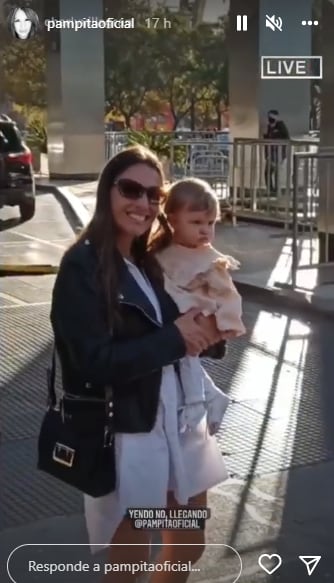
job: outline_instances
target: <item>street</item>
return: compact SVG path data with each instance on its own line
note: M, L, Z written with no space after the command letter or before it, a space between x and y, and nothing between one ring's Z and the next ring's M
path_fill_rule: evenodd
M212 516L208 523L208 542L231 546L240 553L243 563L242 583L267 581L257 562L261 553L279 553L284 561L276 581L302 583L310 579L297 555L323 555L314 580L318 583L333 580L333 530L334 510L332 500L334 481L334 376L333 357L334 331L332 322L321 316L306 316L294 311L272 308L244 299L244 308L247 336L229 343L228 355L221 361L205 360L204 364L218 386L233 399L217 437L231 477L210 493L209 500ZM0 371L1 434L0 451L1 482L0 519L0 570L4 569L3 581L9 581L5 566L9 554L17 545L29 543L86 543L81 495L36 470L36 441L46 402L46 369L50 357L51 335L49 322L50 296L55 276L24 276L1 278L0 301L0 318L2 365ZM50 194L38 195L36 218L19 226L15 221L15 210L2 211L0 226L0 263L20 263L58 264L62 254L73 239L74 233L59 202ZM190 581L236 582L237 558L219 548L208 547L200 572L193 572ZM43 580L29 575L22 579L23 563L12 558L12 573L21 573L18 583ZM87 558L87 548L76 547L71 558ZM52 551L38 548L39 559L49 556ZM67 578L68 583L78 579Z
M36 216L31 220L20 224L17 207L6 207L1 209L0 214L0 265L20 264L18 265L43 264L58 265L64 251L73 239L73 230L66 217L63 209L52 194L39 194L37 198ZM27 300L26 295L22 299Z

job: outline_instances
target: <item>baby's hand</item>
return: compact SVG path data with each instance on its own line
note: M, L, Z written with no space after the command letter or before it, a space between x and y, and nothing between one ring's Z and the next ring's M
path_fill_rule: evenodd
M222 339L226 340L235 338L239 336L238 332L234 330L227 330L222 332Z
M179 412L179 427L182 432L187 429L194 430L202 420L206 413L206 409L204 403L200 402L201 403L196 403L188 405L182 408Z

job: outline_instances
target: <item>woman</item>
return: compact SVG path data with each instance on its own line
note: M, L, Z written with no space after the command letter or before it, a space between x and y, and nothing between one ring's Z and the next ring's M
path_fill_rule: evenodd
M24 8L16 7L11 10L11 11L8 17L8 23L9 29L13 36L17 39L22 40L26 40L31 38L37 33L39 26L39 21L38 16L35 11L28 7Z
M213 319L198 316L194 310L180 316L174 303L163 289L163 280L159 265L147 251L147 245L152 226L158 215L163 192L163 172L159 160L148 150L139 146L122 151L108 162L100 176L95 214L85 231L64 256L54 288L51 319L62 369L64 390L73 393L100 395L106 385L113 386L117 486L115 491L101 498L85 497L85 515L91 544L144 545L140 546L111 546L108 561L112 563L135 563L148 560L151 532L134 529L126 514L127 507L203 507L207 504L206 490L226 478L226 472L214 438L207 435L202 429L185 436L179 435L177 424L177 406L178 380L176 363L187 354L198 355L221 340ZM163 531L163 543L173 545L180 543L199 546L163 546L158 562L197 561L204 549L204 531ZM156 572L151 579L155 583L184 583L190 573ZM127 583L135 580L135 574L115 572L108 575L107 582Z

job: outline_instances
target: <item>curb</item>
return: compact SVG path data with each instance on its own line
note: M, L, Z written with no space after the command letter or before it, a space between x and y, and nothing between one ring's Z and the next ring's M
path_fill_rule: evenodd
M36 184L36 191L42 193L49 193L53 194L63 208L70 225L75 233L83 229L87 224L90 218L88 211L76 196L72 194L68 187L57 187L53 185ZM57 274L59 269L57 266L47 264L35 265L31 264L27 265L13 264L0 264L0 277L31 276L37 276Z
M275 288L265 288L245 282L234 280L236 286L241 295L256 302L261 302L272 307L287 309L294 309L309 316L314 315L321 315L334 320L334 312L332 306L325 307L326 302L317 302L312 294L287 289ZM90 220L90 216L86 208L77 196L72 193L69 187L59 187L52 185L36 185L37 190L41 192L54 194L62 206L66 208L70 213L71 217L70 222L72 227L75 232L84 228Z
M0 264L0 277L27 275L47 275L54 274L58 273L58 267L53 265L34 265L4 264Z
M263 303L269 306L288 310L294 309L308 317L315 316L321 316L327 319L334 319L333 305L327 307L325 302L317 302L312 294L278 288L265 288L244 282L235 280L234 283L239 292L245 299Z
M72 193L69 187L64 186L58 187L59 186L36 184L36 191L43 193L52 193L64 209L69 214L68 218L71 226L76 233L84 228L88 223L90 219L89 213L79 198Z

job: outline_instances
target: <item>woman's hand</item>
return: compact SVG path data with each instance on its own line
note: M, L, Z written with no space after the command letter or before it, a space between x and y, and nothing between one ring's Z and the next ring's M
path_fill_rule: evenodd
M214 322L200 315L200 310L196 309L192 309L177 319L174 323L178 328L183 338L186 345L187 353L192 356L196 356L208 348L208 347L217 342L217 330ZM221 340L221 334L218 339Z
M204 316L200 313L196 318L196 322L200 325L201 329L206 333L209 340L209 346L213 345L219 342L224 338L221 331L217 329L216 319L214 315Z
M217 329L216 323L216 319L214 315L204 316L201 314L196 317L196 321L210 333L213 335L216 335L215 339L213 342L213 344L220 342L222 340L226 340L233 339L238 337L238 333L234 330L227 330L221 331Z

